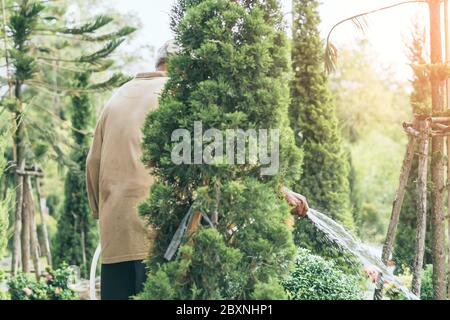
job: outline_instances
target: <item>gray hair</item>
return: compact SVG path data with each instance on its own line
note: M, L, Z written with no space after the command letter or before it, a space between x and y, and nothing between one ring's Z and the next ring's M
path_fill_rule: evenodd
M157 67L161 64L166 62L166 61L170 55L177 54L180 50L181 48L176 44L175 40L169 40L158 50L157 55L155 67Z

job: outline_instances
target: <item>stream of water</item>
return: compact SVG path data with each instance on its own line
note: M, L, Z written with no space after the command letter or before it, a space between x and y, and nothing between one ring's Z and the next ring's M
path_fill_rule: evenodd
M325 215L315 210L311 209L308 213L309 218L317 229L324 233L327 238L338 245L342 249L349 252L358 258L365 267L373 268L383 275L383 279L392 283L403 293L408 300L419 300L419 298L400 282L386 266L381 260L382 259L371 252L347 230L341 225Z

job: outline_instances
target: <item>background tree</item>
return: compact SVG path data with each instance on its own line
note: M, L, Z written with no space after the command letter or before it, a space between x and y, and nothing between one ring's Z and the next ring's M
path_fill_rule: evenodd
M385 230L391 213L392 201L394 196L404 152L406 137L399 125L407 119L411 119L410 94L408 90L408 83L395 75L391 66L372 63L377 59L370 44L365 40L359 40L354 47L340 50L339 71L331 75L329 86L335 98L336 111L346 148L350 151L351 165L351 183L352 197L351 203L353 208L357 234L364 242L376 244L382 243L386 234Z
M73 128L72 133L75 145L70 157L70 162L65 183L65 199L63 212L58 221L58 230L55 240L55 260L57 267L63 263L81 266L81 274L87 277L89 265L98 242L96 225L91 213L87 197L85 178L85 164L90 145L92 124L94 119L94 108L91 102L91 95L93 91L107 90L120 86L130 79L119 73L115 74L103 83L95 83L94 79L99 73L103 73L113 66L113 61L106 59L117 49L116 43L120 43L136 29L130 27L124 27L118 31L98 36L85 36L84 41L104 43L104 47L108 52L97 53L90 57L91 63L94 67L88 70L75 73L72 85L77 91L70 96L71 104L70 115ZM102 28L113 21L112 18L104 17L110 22L99 27ZM89 35L99 30L92 28ZM108 43L113 44L113 48L107 48Z
M350 228L354 228L354 222L351 214L349 196L350 192L348 180L349 168L344 150L333 103L327 85L327 79L323 67L323 45L318 28L320 21L318 9L319 1L294 0L293 9L294 7L292 50L292 60L294 75L291 87L291 100L290 110L292 127L297 134L297 145L304 149L305 155L303 173L297 189L306 195L313 207L325 212Z
M27 164L32 165L48 157L54 157L64 163L63 141L67 136L58 132L60 126L55 125L60 106L56 103L44 103L56 100L51 98L58 94L68 94L97 89L95 84L90 84L88 89L74 87L70 81L71 77L60 77L58 86L49 80L48 74L53 74L56 61L60 68L72 73L104 71L112 64L105 58L123 42L123 37L131 30L123 29L113 34L96 35L95 32L112 21L108 17L100 16L79 26L68 27L61 14L61 7L56 3L23 0L13 4L7 13L7 22L5 44L11 65L7 66L9 77L6 81L12 88L12 94L2 101L2 106L7 108L15 117L13 160L17 163L17 168L23 172ZM28 224L26 211L22 209L24 201L29 196L24 194L24 176L16 173L16 203L12 271L16 272L21 261L24 271L29 271L28 260L29 245L27 240L28 227L22 228L22 223ZM81 41L92 41L91 51L80 53L73 50L74 46ZM109 79L105 80L102 84L110 84L120 78L116 75L109 75Z
M158 233L149 260L150 274L142 297L148 299L263 299L286 298L281 281L288 273L295 251L290 229L284 222L290 218L289 210L278 192L280 185L298 179L300 174L301 154L297 148L287 119L289 58L282 20L277 1L184 0L177 2L174 12L172 26L183 51L169 61L169 81L161 98L159 109L148 116L144 129L144 162L152 168L159 181L153 186L149 200L140 209ZM239 165L218 161L217 166L201 165L175 165L171 160L171 136L174 129L183 128L193 133L194 121L202 121L204 130L216 128L224 132L228 129L256 130L266 128L280 129L280 172L274 176L261 177L260 170L263 166L260 162ZM201 212L212 217L218 217L216 228L202 227L184 236L176 260L168 262L162 258L175 232L192 205L193 212Z
M417 203L417 188L416 184L418 165L417 159L415 159L412 166L401 213L395 242L393 250L393 259L397 267L395 272L402 272L406 266L410 268L413 264L415 253L415 239ZM417 23L415 23L409 48L409 57L411 66L414 72L413 78L411 82L413 90L410 97L411 102L412 112L415 114L429 115L431 111L431 90L429 77L422 66L428 63L428 54L426 48L426 30ZM428 264L432 262L431 258L430 237L431 233L430 225L430 221L428 221L426 249L424 264Z

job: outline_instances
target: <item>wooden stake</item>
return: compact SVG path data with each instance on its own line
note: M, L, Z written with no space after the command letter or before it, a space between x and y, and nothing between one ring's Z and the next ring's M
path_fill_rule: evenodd
M200 221L201 223L202 216L201 212L198 211L194 212L194 213L190 222L187 229L187 233L186 233L188 237L192 236L195 232L197 232L200 226Z
M49 239L47 227L45 213L46 215L46 208L44 208L42 201L42 196L40 186L40 179L36 176L35 183L37 198L39 205L39 212L42 226L44 242L46 259L47 259L47 263L49 267L52 267L52 258Z
M450 62L450 46L449 11L448 0L444 0L444 5L445 39L445 43L446 63L449 64ZM447 211L447 229L449 244L448 242L447 260L447 267L448 273L447 278L450 279L450 188L447 189L448 194ZM447 137L447 186L450 181L450 137ZM446 98L447 96L446 104L447 110L450 110L450 79L447 79L446 84ZM450 297L450 286L449 284L447 296Z
M432 152L431 173L433 186L431 194L432 198L431 225L432 223L432 243L433 269L433 298L436 300L445 300L447 291L446 286L446 270L445 247L445 229L444 206L444 193L445 189L444 184L444 138L440 136L432 137ZM430 22L430 55L432 64L442 64L441 6L441 0L429 0ZM445 82L440 79L438 75L432 73L431 78L432 112L434 115L444 112L445 88Z
M30 220L30 229L31 251L31 255L33 263L35 275L37 280L39 281L41 273L39 263L40 253L35 216L35 212L34 201L32 191L31 177L27 177L25 186L26 190L25 194L27 197L27 201L26 199L27 206L26 210L28 211L28 215Z
M417 138L413 135L409 135L409 140L406 152L402 166L399 180L399 184L393 204L391 216L385 242L384 242L382 254L382 260L384 264L387 264L391 253L393 244L395 239L395 235L399 219L401 209L403 202L407 184L414 156L416 146L416 142ZM382 278L377 285L377 289L375 290L374 299L379 300L382 298L383 284Z
M30 257L31 253L30 246L30 240L31 235L30 231L31 229L30 222L30 212L31 212L30 208L32 204L30 203L30 199L28 194L29 192L26 179L24 179L23 194L22 224L23 222L22 229L21 247L22 253L22 269L24 273L30 273Z
M421 287L421 280L425 248L426 230L427 198L427 188L428 166L429 136L429 121L420 121L420 130L421 134L419 148L418 182L417 183L417 222L415 252L415 256L413 268L412 291L414 294L420 297Z

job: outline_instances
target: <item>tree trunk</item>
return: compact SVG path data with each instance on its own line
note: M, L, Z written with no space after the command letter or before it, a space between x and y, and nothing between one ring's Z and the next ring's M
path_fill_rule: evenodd
M419 152L418 178L417 185L417 226L416 233L415 256L413 268L412 292L420 298L421 286L421 280L425 250L426 228L427 200L427 188L428 166L429 135L429 122L426 120L420 122L420 130L421 134Z
M83 272L88 272L87 259L86 247L85 236L85 230L83 220L80 224L81 236L81 244L82 254Z
M23 229L22 221L23 201L23 186L24 178L16 172L15 177L16 198L14 228L12 260L11 271L12 275L16 275L18 271L20 263L23 265L23 257L21 254L21 236ZM21 84L16 81L15 84L15 99L19 101L20 109L15 111L14 116L15 132L13 138L14 151L13 153L16 160L16 170L24 171L26 166L25 155L24 135L25 135L24 125L22 119L22 105L20 104L21 94ZM6 19L6 14L3 10L3 18ZM9 92L12 96L12 91ZM3 9L5 9L3 2Z
M439 136L432 137L432 159L431 170L433 187L432 188L432 245L433 267L433 295L435 300L444 300L446 296L445 244L444 211L444 138ZM430 12L430 28L431 60L432 65L442 63L441 25L440 8L440 0L430 0L429 4ZM438 115L444 111L444 83L436 74L432 74L431 78L432 96L432 109L433 115Z
M23 213L23 200L24 178L23 176L16 173L15 176L16 198L14 227L13 250L11 273L16 276L20 263L24 264L23 257L21 250L22 244L21 236L23 232L23 223L22 219ZM24 171L26 166L25 159L24 132L23 124L21 120L21 113L16 113L16 122L15 143L17 147L17 163L16 170L20 171Z
M50 246L48 232L46 222L46 208L44 208L42 201L40 186L40 180L37 176L35 180L37 198L39 205L39 212L42 226L44 242L46 259L47 259L47 263L49 267L52 267L52 259Z
M32 192L32 188L31 177L27 175L25 183L24 193L26 197L26 208L27 214L30 220L30 227L31 249L31 254L36 278L39 282L41 272L40 271L40 267L39 263L40 253L38 238L37 233L37 229L35 219L35 205L33 196Z
M391 216L386 238L383 246L382 257L383 264L387 264L391 253L399 218L409 176L413 161L416 144L416 137L412 135L409 135L409 140L402 166L399 180L399 184L393 204ZM374 294L374 300L382 300L383 283L382 276L380 273L380 278L377 283L377 287Z
M449 11L448 0L444 0L444 4L445 38L445 60L448 65L450 62L450 46L449 21ZM447 252L448 264L447 268L448 272L447 279L450 279L450 189L448 186L447 190L448 194L447 210L447 217L448 221L447 226L448 238L448 250ZM447 137L447 187L450 182L450 137ZM446 84L446 103L447 111L450 111L450 79L447 79ZM450 297L450 285L448 285L448 290L447 297Z
M30 258L31 252L30 248L31 234L31 228L30 205L29 192L26 179L24 177L23 182L23 195L22 218L22 224L23 222L22 231L22 237L21 241L22 247L22 269L24 273L28 273L31 271L29 261L30 263Z

